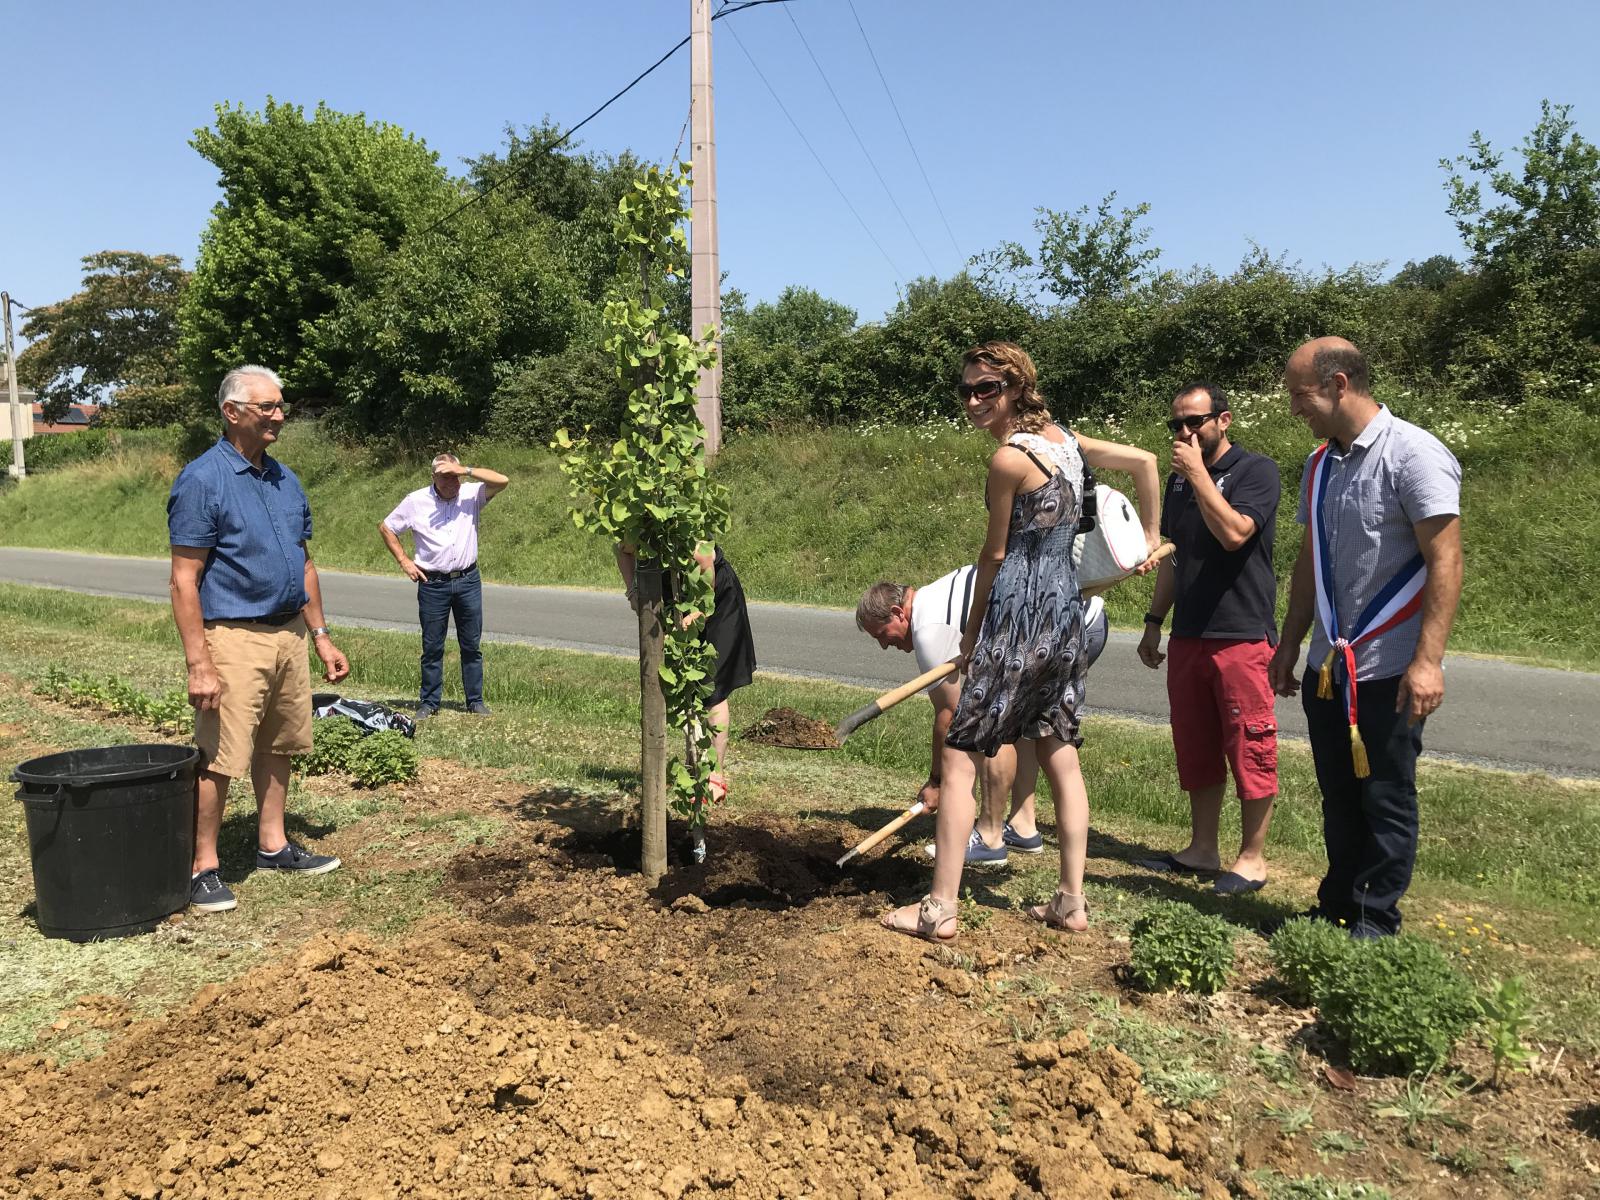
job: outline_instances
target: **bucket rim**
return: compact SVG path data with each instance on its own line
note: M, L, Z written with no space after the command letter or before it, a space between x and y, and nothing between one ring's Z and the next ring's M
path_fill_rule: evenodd
M201 755L200 749L192 744L176 743L132 743L99 747L86 747L42 756L17 764L9 776L13 782L58 788L96 786L129 782L170 775L198 762ZM85 777L77 777L65 772L48 773L38 770L42 764L95 750L129 750L142 748L177 752L169 763L147 763Z

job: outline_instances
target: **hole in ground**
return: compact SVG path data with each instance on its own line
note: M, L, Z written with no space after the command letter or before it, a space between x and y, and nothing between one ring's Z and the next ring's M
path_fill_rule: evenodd
M665 904L692 893L714 906L746 905L773 910L801 906L821 897L852 897L905 891L926 885L927 868L895 857L874 857L838 868L836 860L854 839L844 827L808 825L769 818L758 823L714 825L706 830L707 860L696 864L690 854L687 824L670 821L668 835L668 873L650 894ZM637 872L641 851L641 834L637 828L617 828L599 831L574 831L552 844L575 868L611 867L621 872Z

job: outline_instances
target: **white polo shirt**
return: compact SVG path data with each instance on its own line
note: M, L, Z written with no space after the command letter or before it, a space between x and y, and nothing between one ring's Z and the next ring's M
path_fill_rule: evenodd
M462 482L455 500L443 500L430 485L407 494L384 520L384 526L397 535L411 531L415 544L414 561L419 568L432 572L458 571L472 565L478 557L478 520L483 507L488 501L485 484L474 481Z
M911 626L912 644L919 675L959 655L961 638L971 607L975 568L969 565L958 569L916 590L912 603Z

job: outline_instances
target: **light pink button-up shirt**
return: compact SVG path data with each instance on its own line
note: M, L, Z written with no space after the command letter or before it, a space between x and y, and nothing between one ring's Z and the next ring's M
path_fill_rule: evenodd
M479 515L487 500L485 484L469 481L462 483L456 499L447 501L438 496L431 484L406 495L384 521L384 526L397 535L411 531L415 544L414 562L424 571L441 572L462 570L477 561Z

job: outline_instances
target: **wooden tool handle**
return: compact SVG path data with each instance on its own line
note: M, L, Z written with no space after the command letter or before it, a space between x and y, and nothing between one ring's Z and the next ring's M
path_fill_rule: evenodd
M946 662L881 696L845 718L838 724L836 732L837 739L840 744L856 729L926 687L942 680L956 670L954 662Z
M906 811L860 842L837 861L837 865L842 867L851 859L873 848L926 810L923 801L917 801Z

